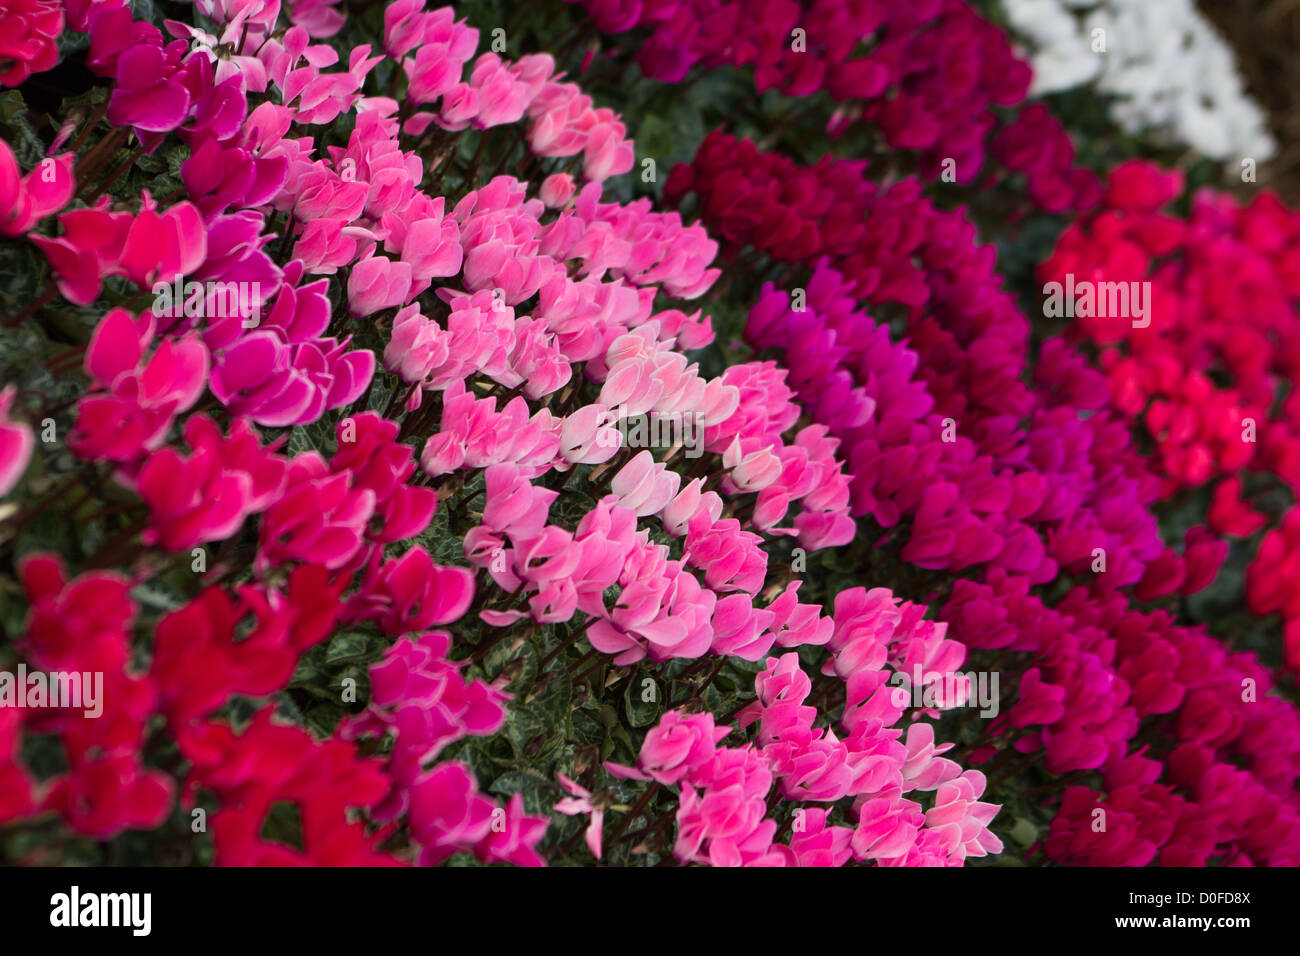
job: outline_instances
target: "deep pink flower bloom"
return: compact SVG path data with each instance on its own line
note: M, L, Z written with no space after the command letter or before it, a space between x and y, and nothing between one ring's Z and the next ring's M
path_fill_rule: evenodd
M493 800L479 793L471 771L460 762L448 761L438 765L411 788L408 821L412 834L422 848L420 863L432 866L459 851L469 849L489 837L493 828Z
M73 154L67 153L41 160L31 172L22 177L14 155L7 144L0 140L0 234L12 237L28 232L39 220L65 207L72 198L76 185L73 178Z
M157 133L173 130L181 125L189 115L192 105L190 93L177 75L183 70L180 60L188 44L176 41L166 47L144 44L129 46L117 57L115 66L116 82L110 98L107 119L116 126L132 126L141 131Z
M353 488L369 488L376 496L375 516L382 521L380 528L371 527L370 538L380 542L391 542L413 537L424 531L433 517L438 502L434 489L413 486L407 483L417 468L410 446L397 443L399 425L370 411L354 418L345 418L337 425L338 450L330 462L331 470L351 472Z
M467 735L484 736L496 733L505 721L508 695L480 680L466 681L460 674L461 665L448 662L445 656L450 647L450 634L435 630L394 644L381 662L371 667L371 703L366 712L346 722L341 733L347 740L370 734L395 737L387 769L398 786L375 812L378 819L391 819L406 811L409 788L421 779L426 763L437 758L444 748Z
M6 0L0 20L0 86L13 87L21 85L30 74L50 70L58 61L57 40L64 27L64 8L55 0Z
M795 865L806 867L838 867L844 865L852 856L851 841L855 832L848 827L827 826L828 810L813 807L799 810L800 824L791 835L789 846L795 858Z
M536 846L545 835L549 822L549 817L527 815L524 811L523 798L520 793L514 793L504 808L495 808L497 819L487 835L474 846L474 853L483 862L503 862L518 866L541 867L546 865L545 861L536 850Z
M217 425L205 415L194 415L185 423L184 438L194 451L188 457L167 446L148 457L135 479L136 491L150 508L152 523L143 536L144 541L172 551L186 550L204 542L224 540L234 534L248 516L264 510L279 497L285 485L288 462L261 445L254 429L241 419L232 423L229 438L223 439Z
M148 313L134 320L126 310L121 308L110 311L97 327L86 353L85 368L98 388L79 402L76 422L67 442L76 455L90 459L126 462L160 446L174 417L192 406L206 386L209 355L197 336L162 341L151 356L145 360L145 349L153 337L153 321Z
M257 567L265 568L282 561L296 561L316 563L332 570L343 567L358 556L365 542L365 534L375 507L375 492L369 488L353 486L350 473L333 473L319 453L307 452L297 456L290 464L286 490L264 515L261 526L261 547L256 562Z
M65 234L60 238L32 237L50 261L61 293L71 301L84 306L98 297L104 276L121 275L143 288L152 289L155 282L171 283L178 275L190 276L208 257L209 233L196 207L186 202L175 204L160 214L152 198L145 192L138 215L122 212L108 212L109 197L103 197L95 207L68 211L58 217Z
M417 545L401 556L380 564L377 550L360 588L350 605L349 613L357 618L377 620L386 633L398 635L452 622L464 614L473 598L474 580L472 573L465 568L436 566L427 551Z

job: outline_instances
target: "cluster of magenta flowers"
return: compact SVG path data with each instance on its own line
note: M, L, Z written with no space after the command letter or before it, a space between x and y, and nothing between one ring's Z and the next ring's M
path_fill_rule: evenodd
M904 4L878 0L567 0L584 6L601 32L648 31L635 57L645 75L666 83L681 83L691 72L726 66L752 70L756 92L777 90L791 97L827 96L836 105L825 125L834 137L860 127L877 131L891 149L914 151L925 177L990 187L1010 176L1022 175L1025 194L1034 205L1056 212L1087 209L1096 203L1100 191L1095 174L1075 164L1075 149L1065 129L1043 104L1023 105L1033 76L1030 67L1014 53L1009 36L962 0L917 0Z
M1205 520L1166 546L1157 505L1176 485L1234 475L1249 458L1187 473L1192 392L1144 411L1162 458L1144 457L1129 428L1171 378L1146 379L1114 349L1097 370L1064 336L1033 347L1030 324L965 209L941 209L928 190L945 163L1054 213L1092 208L1044 268L1136 278L1177 247L1192 261L1219 251L1203 229L1159 212L1182 183L1125 167L1103 189L1043 104L1022 105L1031 76L1002 33L963 2L583 3L601 32L642 31L637 63L657 81L722 67L753 68L757 90L835 102L825 127L846 141L865 128L918 155L919 173L882 186L864 160L829 157L813 166L717 130L663 183L663 204L619 188L639 158L626 119L597 102L544 51L513 56L454 8L397 0L368 13L369 44L346 45L351 15L327 0L196 0L192 22L138 20L126 0L0 0L0 84L15 86L58 63L60 36L76 38L102 87L29 163L0 141L0 234L39 264L45 286L6 325L51 334L50 357L0 354L11 381L0 394L0 547L20 601L21 634L0 647L0 666L103 675L102 714L71 707L0 708L0 823L22 862L58 862L59 846L144 831L170 859L230 865L512 863L606 860L729 866L954 865L1004 852L1001 785L1041 766L1042 833L1029 853L1072 864L1300 863L1300 722L1266 667L1171 613L1172 601L1207 589L1238 538L1263 528L1226 480ZM1233 220L1273 286L1259 293L1281 344L1231 353L1246 401L1268 420L1268 385L1288 374L1292 214L1267 205L1242 212L1208 199L1195 215ZM1280 582L1300 552L1291 518L1267 532L1250 585L1257 611L1300 615ZM739 284L747 318L736 342L719 341L710 304ZM138 159L174 156L175 191L126 187ZM1234 308L1201 280L1170 272L1161 281L1208 312ZM1210 314L1196 341L1170 337L1168 365L1183 368L1215 341ZM92 530L58 553L35 534L51 517ZM1279 415L1264 461L1290 479L1289 433ZM1005 676L980 723L973 665ZM54 376L77 379L70 401L42 393ZM633 438L645 421L672 426L664 443ZM86 319L70 337L51 313L65 308ZM890 555L819 581L869 549Z

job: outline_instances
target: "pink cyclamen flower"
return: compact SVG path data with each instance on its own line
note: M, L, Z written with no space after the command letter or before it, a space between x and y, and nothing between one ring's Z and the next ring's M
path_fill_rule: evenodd
M290 0L288 17L291 23L303 27L312 38L328 38L338 33L346 19L343 13L336 8L337 0Z
M561 424L561 442L558 454L569 464L598 464L607 461L617 453L621 444L621 435L611 422L611 413L605 406L598 404L585 406L566 416Z
M548 208L557 209L566 205L575 193L575 184L572 176L566 173L556 173L544 179L540 187L539 196Z
M73 174L73 154L65 153L59 156L42 159L31 172L23 177L12 152L7 144L0 140L0 234L15 237L28 231L40 220L67 205L76 189Z
M594 805L591 801L592 793L562 773L557 775L561 784L573 796L559 800L554 806L554 811L571 816L586 813L592 815L585 834L586 844L597 860L602 858L602 833L604 814L604 807Z
M134 320L125 309L110 310L96 329L86 353L85 368L98 388L78 404L77 420L67 442L75 454L86 459L126 462L161 445L175 415L190 408L202 392L208 378L209 354L195 335L176 340L164 340L146 361L143 353L153 334L153 321L147 313Z
M450 623L464 615L474 596L474 577L467 568L436 566L427 551L417 545L401 557L379 564L377 551L358 593L350 603L350 613L361 619L375 619L386 633L397 635Z
M501 824L493 826L488 834L475 845L474 854L481 862L503 862L515 866L544 867L546 863L535 848L545 835L549 822L548 816L532 816L525 813L522 794L515 792L507 803L504 809L498 807L494 811Z
M611 492L618 497L621 505L632 510L640 517L655 514L665 507L677 494L680 484L680 476L676 472L668 471L665 463L655 461L650 451L644 449L618 471L611 483Z
M407 52L418 45L414 58L403 58L402 65L409 82L407 98L416 103L432 103L459 83L466 64L473 55L478 43L478 31L454 20L454 11L448 6L427 14L416 13L411 9L415 4L399 3L392 16L385 11L385 42L391 55L398 55L395 51Z
M604 767L615 776L638 779L652 779L666 785L676 785L690 774L713 759L717 744L730 733L730 726L715 726L713 715L707 712L688 715L680 711L669 711L662 716L658 724L648 732L640 750L637 769L607 762Z
M354 318L361 318L388 308L404 304L408 299L412 284L412 265L407 262L390 260L382 256L372 256L356 264L349 275L347 292L350 312Z
M270 508L263 517L261 547L255 565L263 569L282 561L296 561L316 563L332 570L343 567L359 553L365 541L365 533L375 507L375 492L368 488L353 488L349 473L332 473L324 459L316 452L307 452L295 457L290 466L286 491Z
M10 385L0 392L0 496L8 494L21 479L30 461L34 446L34 436L30 427L23 423L12 420L9 415L17 391L16 386Z
M697 478L689 482L662 510L660 514L665 532L676 537L685 534L691 522L697 514L704 513L712 524L720 518L724 506L722 500L714 491L702 491L704 480Z
M533 95L528 84L518 79L495 52L483 53L476 61L470 75L469 86L477 92L478 109L472 123L478 128L486 129L494 126L515 123L521 119Z
M690 566L704 570L706 584L715 591L722 592L740 590L752 595L762 586L767 570L767 557L761 546L763 541L758 535L742 530L738 519L728 518L714 521L708 512L701 510L689 521L684 554L684 559Z
M488 467L485 472L486 497L483 512L483 526L500 534L509 534L516 542L530 540L542 534L550 506L560 493L532 484L523 469L512 463L501 463Z
M0 86L13 87L21 85L31 74L45 71L54 67L59 59L57 40L64 27L64 6L56 0L6 0L3 7L0 29Z
M452 760L440 764L411 788L408 824L415 839L423 848L420 859L421 865L435 865L460 850L468 849L488 837L492 830L494 805L492 800L479 793L472 772L463 764Z
M984 792L986 780L983 774L976 770L967 770L960 777L939 785L934 807L925 813L927 827L935 830L941 835L950 856L960 859L1002 852L1002 842L986 828L1001 806L977 800Z

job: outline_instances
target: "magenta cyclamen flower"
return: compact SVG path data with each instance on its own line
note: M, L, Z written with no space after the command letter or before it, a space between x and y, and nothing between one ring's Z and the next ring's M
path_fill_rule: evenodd
M469 606L474 594L474 577L465 568L436 566L424 548L414 547L401 557L379 564L380 551L376 550L360 590L351 603L349 613L360 619L376 619L385 632L396 635L449 623L461 617Z
M132 460L161 444L175 415L190 408L206 386L209 363L208 352L196 336L162 340L149 358L143 356L154 335L153 318L147 313L134 320L125 309L110 310L96 329L86 353L85 369L102 391L93 392L79 403L76 423L68 440L70 449L83 458L121 462Z
M160 212L146 191L137 216L126 212L109 212L107 196L92 208L70 210L58 216L65 233L60 238L31 237L49 259L61 293L75 304L90 304L100 293L103 277L121 275L143 288L151 290L155 282L169 283L179 275L192 275L208 254L208 232L197 209L186 201Z
M235 533L249 515L263 511L282 494L289 462L261 446L256 432L244 421L233 422L229 438L224 440L217 425L204 415L194 415L185 423L184 436L194 453L187 457L170 448L162 448L145 462L135 479L136 491L150 508L153 523L142 536L146 543L157 543L169 551L189 549L200 543L223 540Z
M4 25L0 33L0 86L17 87L31 74L42 72L51 68L58 62L57 40L64 27L64 8L55 0L7 0L4 9Z
M413 537L426 529L433 517L438 502L434 489L412 486L407 482L417 469L411 447L397 442L399 427L396 423L369 412L340 421L336 429L339 449L330 462L331 470L351 472L353 488L369 488L375 495L375 516L379 525L372 519L369 535L374 541L389 542Z
M282 561L298 561L318 563L329 569L341 568L356 557L363 547L365 533L375 507L375 492L369 488L354 486L349 472L334 472L317 452L305 452L290 462L285 492L264 515L261 528L261 548L256 562L263 568Z
M23 176L8 144L0 140L0 234L12 237L26 233L40 220L66 206L72 197L76 186L73 177L73 156L69 153L41 160L33 170Z
M409 787L421 777L425 763L435 758L446 746L466 736L487 736L499 730L506 718L507 695L480 680L466 681L459 672L459 666L444 659L452 641L446 632L432 631L415 638L404 639L390 648L383 661L371 668L371 704L366 712L347 723L344 736L352 738L368 734L392 734L396 737L389 761L389 771L398 783ZM383 818L402 812L402 806L390 806L379 812ZM402 791L393 794L400 805Z

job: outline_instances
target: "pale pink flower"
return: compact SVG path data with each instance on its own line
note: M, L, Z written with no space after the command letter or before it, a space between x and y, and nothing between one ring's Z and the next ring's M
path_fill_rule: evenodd
M555 811L570 816L589 813L591 818L585 834L586 844L597 860L602 858L602 832L605 808L594 805L591 801L592 793L562 773L557 775L563 787L573 796L559 800L554 806Z

